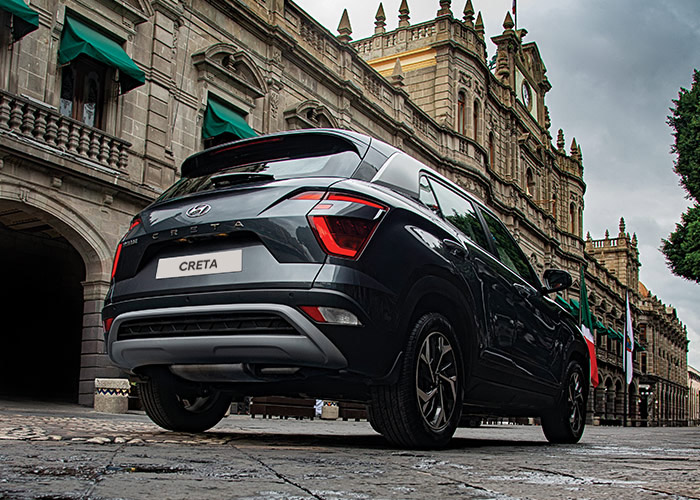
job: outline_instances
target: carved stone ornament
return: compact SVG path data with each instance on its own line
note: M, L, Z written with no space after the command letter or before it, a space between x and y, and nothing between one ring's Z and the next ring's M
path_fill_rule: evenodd
M307 128L338 128L338 122L329 109L316 100L308 100L298 104L284 112L284 117L287 122L289 130L293 130Z
M472 76L465 73L466 72L460 71L459 74L459 82L469 88L471 88L472 84Z
M256 64L249 55L230 44L218 43L203 51L198 52L192 55L193 63L201 75L200 78L211 81L217 79L243 92L253 99L263 97L267 92L267 87L264 79Z

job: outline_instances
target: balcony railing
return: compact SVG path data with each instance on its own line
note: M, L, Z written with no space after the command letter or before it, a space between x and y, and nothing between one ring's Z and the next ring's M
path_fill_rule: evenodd
M73 119L62 115L55 109L26 98L0 90L0 133L10 133L17 137L36 142L63 155L73 156L77 159L94 163L126 174L128 162L128 150L130 143Z

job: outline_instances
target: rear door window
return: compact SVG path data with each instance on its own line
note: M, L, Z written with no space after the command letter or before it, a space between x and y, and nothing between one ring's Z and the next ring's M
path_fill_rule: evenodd
M427 194L423 194L424 188L424 183L429 184L432 188L433 193L443 217L460 231L470 240L484 249L489 249L484 230L473 204L466 198L440 183L432 179L428 180L426 176L425 181L421 179L421 200L429 206L430 200Z
M539 289L539 281L521 249L502 223L497 219L486 211L482 210L482 215L491 233L500 261L508 268L534 287Z

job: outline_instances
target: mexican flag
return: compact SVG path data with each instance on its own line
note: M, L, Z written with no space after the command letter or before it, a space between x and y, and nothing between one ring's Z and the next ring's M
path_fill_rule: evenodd
M580 296L580 317L581 329L586 341L590 356L590 366L591 380L594 388L598 386L599 382L598 373L597 361L595 349L595 338L593 332L594 330L592 318L588 302L588 296L585 281L585 275L583 266L581 267Z

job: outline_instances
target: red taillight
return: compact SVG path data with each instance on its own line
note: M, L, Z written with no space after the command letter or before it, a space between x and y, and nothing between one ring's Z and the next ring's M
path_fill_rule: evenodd
M105 332L108 333L112 325L114 318L108 318L104 320L103 324Z
M312 216L311 221L322 244L328 253L344 257L355 258L362 249L374 230L378 221L374 220L366 220L355 218L331 216Z
M123 241L127 238L134 228L141 224L141 218L137 217L133 219L133 220L129 228L125 234L120 241L115 254L111 275L111 279L114 279L116 273L121 252L123 244Z
M329 193L312 209L308 217L317 239L326 253L337 256L353 259L357 258L371 237L387 207L372 201L354 196L341 193ZM367 207L374 210L367 213Z
M114 275L115 276L122 247L122 243L120 242L117 248L114 259L113 264L111 275L111 279L114 279Z

